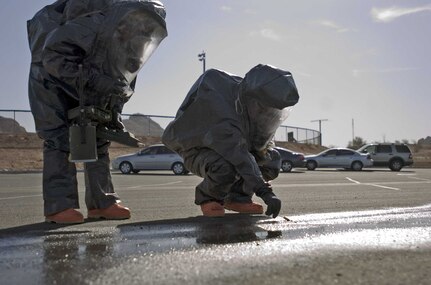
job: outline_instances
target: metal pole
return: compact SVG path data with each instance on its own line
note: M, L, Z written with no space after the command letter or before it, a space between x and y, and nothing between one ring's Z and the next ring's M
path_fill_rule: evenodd
M354 120L352 117L352 145L353 143L355 138L354 129Z
M203 73L205 73L206 69L206 59L204 56L203 63Z
M151 121L151 117L148 117L148 136L151 136L151 123L150 125Z
M205 73L206 69L206 55L205 51L202 51L202 53L198 54L199 61L202 61L203 63L203 73Z
M12 133L15 134L15 127L16 117L16 113L17 112L13 111L13 116L12 129Z
M320 134L319 139L319 145L322 146L322 138L321 123L323 121L328 121L328 119L320 119L316 120L311 120L311 122L319 122L319 130Z
M321 120L319 120L319 130L320 134L319 145L322 146L322 139L321 124Z

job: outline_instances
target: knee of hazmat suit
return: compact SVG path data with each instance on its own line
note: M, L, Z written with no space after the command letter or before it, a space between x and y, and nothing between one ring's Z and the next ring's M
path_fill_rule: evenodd
M129 0L70 0L68 1L56 1L62 4L56 8L56 13L43 13L43 19L49 19L49 26L43 23L38 13L29 23L29 40L32 52L32 63L38 61L38 65L32 64L30 82L37 83L45 88L29 88L30 101L35 118L41 118L36 127L43 132L69 125L64 112L78 105L80 81L82 78L86 104L94 104L106 108L114 108L120 112L123 105L133 93L136 77L139 71L163 39L167 36L164 5L159 1ZM114 86L106 92L105 84L100 83L110 83ZM83 74L80 78L79 65L83 65ZM56 126L49 123L56 120ZM68 99L59 99L59 97L68 97ZM98 79L100 84L94 84ZM104 81L100 82L101 77Z

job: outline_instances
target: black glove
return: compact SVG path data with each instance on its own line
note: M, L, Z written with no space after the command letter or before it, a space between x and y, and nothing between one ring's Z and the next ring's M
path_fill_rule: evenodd
M122 121L121 114L116 111L112 111L112 119L107 126L110 129L119 131L123 131L125 128L125 127Z
M90 84L93 89L98 92L102 95L110 95L108 94L124 96L127 91L126 84L122 82L105 75L100 74L96 76L95 76L93 80L91 80Z
M270 193L262 197L262 198L266 205L267 205L267 209L265 213L265 214L269 216L272 215L273 218L277 217L280 211L281 207L281 200L274 195L276 194Z
M281 200L273 193L269 183L266 183L264 187L263 187L257 191L256 190L256 195L262 199L267 206L267 210L266 210L265 214L269 216L272 215L273 218L277 217L280 211L281 207Z

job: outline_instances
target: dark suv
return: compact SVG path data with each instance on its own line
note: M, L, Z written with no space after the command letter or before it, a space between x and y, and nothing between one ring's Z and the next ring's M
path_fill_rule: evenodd
M368 153L374 161L374 166L387 166L393 171L399 171L405 166L409 166L413 164L413 159L412 154L409 148L406 144L382 143L377 143L375 144L367 144L358 149L358 152L363 153Z

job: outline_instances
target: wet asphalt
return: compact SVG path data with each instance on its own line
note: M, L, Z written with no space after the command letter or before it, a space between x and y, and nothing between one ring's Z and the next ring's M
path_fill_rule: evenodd
M41 173L0 174L0 284L278 284L431 284L431 169L415 169L407 168L400 172L377 169L354 172L341 170L297 171L282 174L273 183L274 190L284 203L279 217L274 219L261 215L244 215L228 212L223 218L208 218L201 216L199 208L193 204L194 187L201 179L193 175L176 176L168 172L148 172L135 175L113 174L113 181L124 204L132 208L131 220L117 221L86 220L85 224L66 226L44 223L42 214ZM84 196L80 187L81 210L85 215ZM82 186L83 179L81 172L78 178Z

